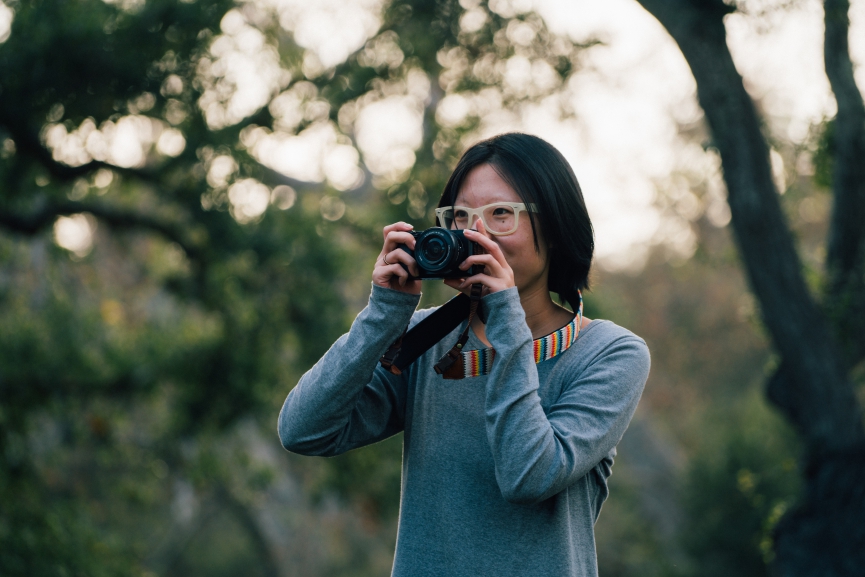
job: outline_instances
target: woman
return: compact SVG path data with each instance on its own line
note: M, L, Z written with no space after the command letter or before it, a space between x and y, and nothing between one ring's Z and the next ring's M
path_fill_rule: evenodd
M378 366L379 357L409 324L413 326L433 311L416 311L420 289L416 262L399 244L415 247L410 225L400 222L384 228L384 246L373 271L371 299L349 330L300 381L287 397L279 419L279 435L286 450L308 455L336 455L405 431L399 525L393 572L394 576L535 575L597 575L593 527L605 498L615 450L635 410L649 371L649 353L643 340L609 321L582 319L580 290L587 287L593 247L592 228L577 180L566 160L555 148L537 137L511 132L480 142L465 152L445 188L437 212L442 227L465 229L466 238L483 246L487 253L468 257L461 268L484 264L484 273L445 283L466 293L474 282L484 286L480 315L474 317L462 358L462 380L443 379L432 367L453 345L466 323L435 345L399 376ZM577 314L553 302L551 290Z

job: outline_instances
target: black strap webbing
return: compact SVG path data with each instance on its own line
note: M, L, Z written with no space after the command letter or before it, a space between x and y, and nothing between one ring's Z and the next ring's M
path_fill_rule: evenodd
M460 293L424 319L403 335L382 357L382 365L395 374L399 374L419 357L451 332L465 320L469 315L471 300L467 295Z
M440 375L446 375L451 368L457 367L456 361L461 358L463 345L467 342L472 321L479 307L481 295L484 287L479 283L475 283L471 285L470 304L468 319L466 326L455 344L434 366L435 372ZM456 371L462 370L462 362Z

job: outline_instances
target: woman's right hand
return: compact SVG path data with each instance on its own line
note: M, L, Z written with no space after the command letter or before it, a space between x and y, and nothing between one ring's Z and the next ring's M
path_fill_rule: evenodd
M387 226L383 228L384 243L382 251L376 261L372 276L373 283L379 286L411 294L419 294L421 290L421 281L417 279L410 280L409 274L400 263L406 265L413 276L419 276L419 271L413 257L396 245L404 244L414 251L415 239L410 233L414 226L404 222L399 222Z

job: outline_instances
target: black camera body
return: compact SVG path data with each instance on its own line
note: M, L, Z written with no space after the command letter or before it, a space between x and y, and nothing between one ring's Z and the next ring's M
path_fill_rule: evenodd
M450 230L439 227L433 227L420 232L410 231L416 241L414 251L404 244L397 245L414 258L419 270L419 276L410 278L431 279L464 278L484 272L484 265L473 265L471 270L460 270L459 265L469 256L485 253L479 244L468 240L462 230Z

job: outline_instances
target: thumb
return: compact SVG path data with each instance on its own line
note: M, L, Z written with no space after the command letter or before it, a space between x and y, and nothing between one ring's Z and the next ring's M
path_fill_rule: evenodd
M486 228L482 218L478 218L475 223L475 230L486 237L491 238Z

